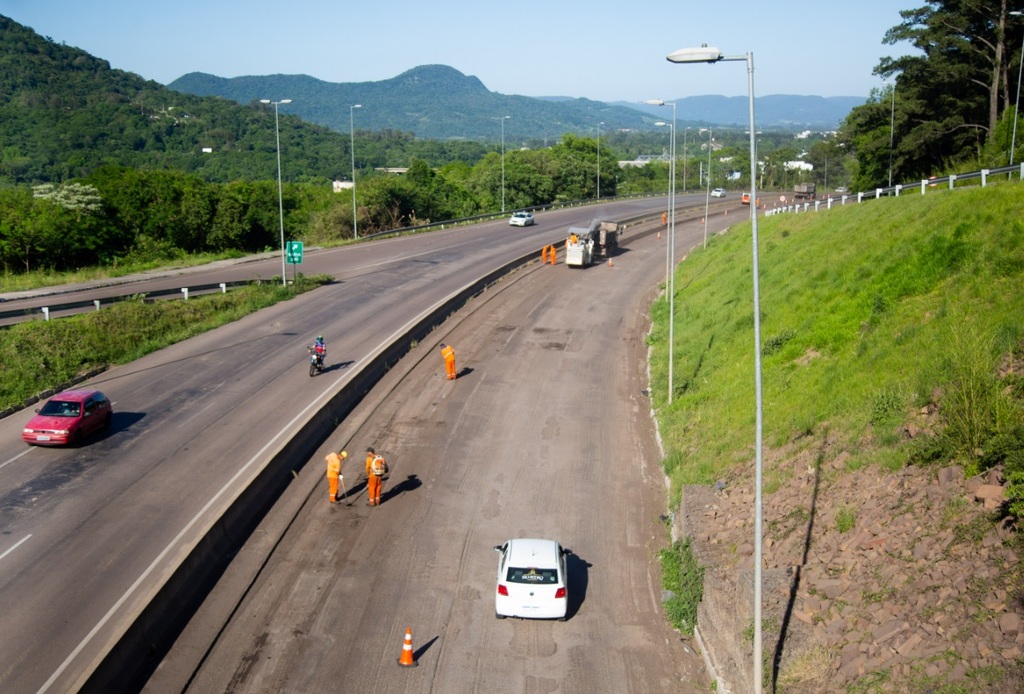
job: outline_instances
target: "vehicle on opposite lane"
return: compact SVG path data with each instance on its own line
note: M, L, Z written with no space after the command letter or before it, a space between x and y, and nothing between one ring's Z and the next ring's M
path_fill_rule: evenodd
M716 188L711 191L711 197L722 198L726 197L726 190L723 188Z
M509 226L518 226L523 227L535 224L535 218L530 212L521 211L513 214L509 221Z
M87 436L101 429L110 429L113 413L111 401L99 390L76 390L63 392L52 397L25 426L22 432L22 440L33 445L59 445L78 444Z
M567 577L565 556L571 552L552 540L523 538L509 540L504 544L493 547L499 554L495 606L496 618L510 617L566 620L567 611Z

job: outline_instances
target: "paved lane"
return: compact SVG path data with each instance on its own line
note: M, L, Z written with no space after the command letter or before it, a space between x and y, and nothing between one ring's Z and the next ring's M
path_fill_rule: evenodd
M664 275L665 240L647 236L605 265L588 268L532 267L475 301L418 346L338 428L261 532L239 557L237 571L230 572L151 681L147 691L305 692L338 689L363 692L706 692L701 661L686 650L661 615L657 551L666 545L665 490L646 394L646 330L649 306ZM566 623L495 619L493 598L496 558L492 546L514 536L549 536L572 548L570 618ZM386 454L393 470L381 507L368 508L359 470L367 444ZM354 456L343 469L355 504L328 505L320 455L344 445ZM437 346L442 340L456 346L460 379L447 382ZM420 667L412 670L396 666L406 628L411 626ZM703 227L690 224L676 239L679 256L702 238ZM231 614L226 627L204 619L203 613ZM287 529L278 543L274 528Z
M502 222L323 251L323 269L311 263L303 271L333 270L337 283L100 375L86 385L102 388L116 402L113 433L76 450L25 449L19 432L32 413L25 410L0 421L0 602L4 605L4 628L0 633L0 689L13 692L70 691L79 686L95 662L115 642L200 535L207 531L273 449L298 427L296 418L338 389L368 355L399 326L457 288L518 255L561 238L566 224L588 221L597 212L589 208L544 214L538 227L523 232ZM318 332L328 337L330 371L314 379L307 377L304 347ZM608 218L627 217L645 209L661 209L661 200L609 204L602 213Z

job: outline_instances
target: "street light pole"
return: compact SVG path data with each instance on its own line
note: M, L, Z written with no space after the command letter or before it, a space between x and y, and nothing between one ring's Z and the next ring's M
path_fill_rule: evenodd
M1021 85L1021 74L1024 69L1024 39L1022 39L1021 58L1018 73L1017 91L1015 101L1014 120L1014 124L1012 132L1011 146L1009 162L1010 166L1014 164L1015 143L1017 131L1017 124L1019 112L1019 100ZM1020 11L1012 11L1008 14L1015 16L1023 16L1024 12Z
M684 130L684 157L683 162L684 166L683 189L684 194L686 193L687 177L687 159L688 155L687 148L687 135L690 128L686 127Z
M353 220L353 236L354 240L358 238L357 218L356 185L356 174L354 154L354 109L361 108L361 104L355 104L350 106L350 147L352 180L352 198Z
M645 103L661 106L671 105L673 110L673 117L670 126L670 154L667 251L666 256L666 290L669 300L668 370L667 397L667 404L671 405L673 397L674 385L673 377L674 373L674 270L675 205L676 168L676 103L659 100L649 100ZM664 127L663 121L656 124Z
M279 200L280 240L281 248L282 285L286 287L286 266L283 215L282 183L278 110L278 105L291 103L292 99L285 99L278 101L274 101L267 99L261 99L260 102L266 104L273 104L275 112L275 129L277 156Z
M893 156L894 134L894 109L896 85L894 81L891 96L891 115L890 138L890 152L888 174L888 186L892 188L892 164Z
M755 506L755 548L754 561L755 573L753 667L753 682L755 694L762 693L763 665L762 604L762 431L763 427L762 410L762 395L759 278L756 178L756 152L753 65L753 52L737 56L725 56L716 48L703 47L682 49L667 56L668 61L676 63L688 63L705 62L711 64L721 61L745 61L747 65L750 139L750 153L752 249L755 391L756 421L755 446L755 469L756 483Z
M704 219L704 239L703 246L706 250L707 242L708 217L709 209L711 174L711 167L713 147L713 129L709 125L708 154L708 159L706 175L706 203ZM755 203L751 203L752 207Z
M600 199L601 192L600 185L600 153L601 131L601 126L605 123L599 122L597 129L597 193L596 198Z
M503 214L505 211L505 149L504 126L504 121L510 118L510 116L506 115L500 118L501 128L501 210Z

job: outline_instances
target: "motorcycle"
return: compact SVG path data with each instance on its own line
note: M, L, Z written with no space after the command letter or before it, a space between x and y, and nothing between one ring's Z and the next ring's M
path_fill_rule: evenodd
M317 373L323 372L324 368L324 352L320 352L310 347L309 352L310 356L309 371L310 378L312 377Z

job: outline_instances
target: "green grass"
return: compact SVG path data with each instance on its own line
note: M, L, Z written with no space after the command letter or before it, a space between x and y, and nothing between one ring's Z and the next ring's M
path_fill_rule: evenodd
M0 292L22 291L46 287L84 282L91 280L113 278L159 269L170 269L197 266L220 260L242 257L240 250L215 254L209 253L190 255L182 252L140 253L120 259L114 264L106 266L98 266L63 272L53 271L35 271L24 273L0 273Z
M154 303L126 300L99 311L48 321L37 320L18 324L0 332L0 408L16 407L31 396L69 381L79 374L104 365L126 363L158 349L217 327L321 285L331 279L326 276L300 277L296 283L285 287L275 283L261 283L239 288L225 294L211 294L192 298L187 301L163 301Z
M874 200L816 213L759 218L764 446L768 450L810 435L821 437L826 426L860 467L874 464L896 470L913 456L901 429L908 417L939 392L956 432L934 445L935 462L955 460L969 467L980 445L1022 418L1021 396L1007 397L994 369L1000 357L1024 346L1024 227L1019 210L1024 206L1024 185L1006 184ZM667 470L675 499L682 484L707 484L753 462L755 437L754 362L750 225L745 223L712 240L706 249L695 249L677 269L673 403L667 407L667 302L662 298L652 308L652 395L671 468Z
M703 569L693 555L689 538L682 541L676 541L669 549L661 550L660 555L662 570L662 588L672 592L672 596L664 602L666 613L672 625L686 635L692 635L696 625L697 609L703 594Z

